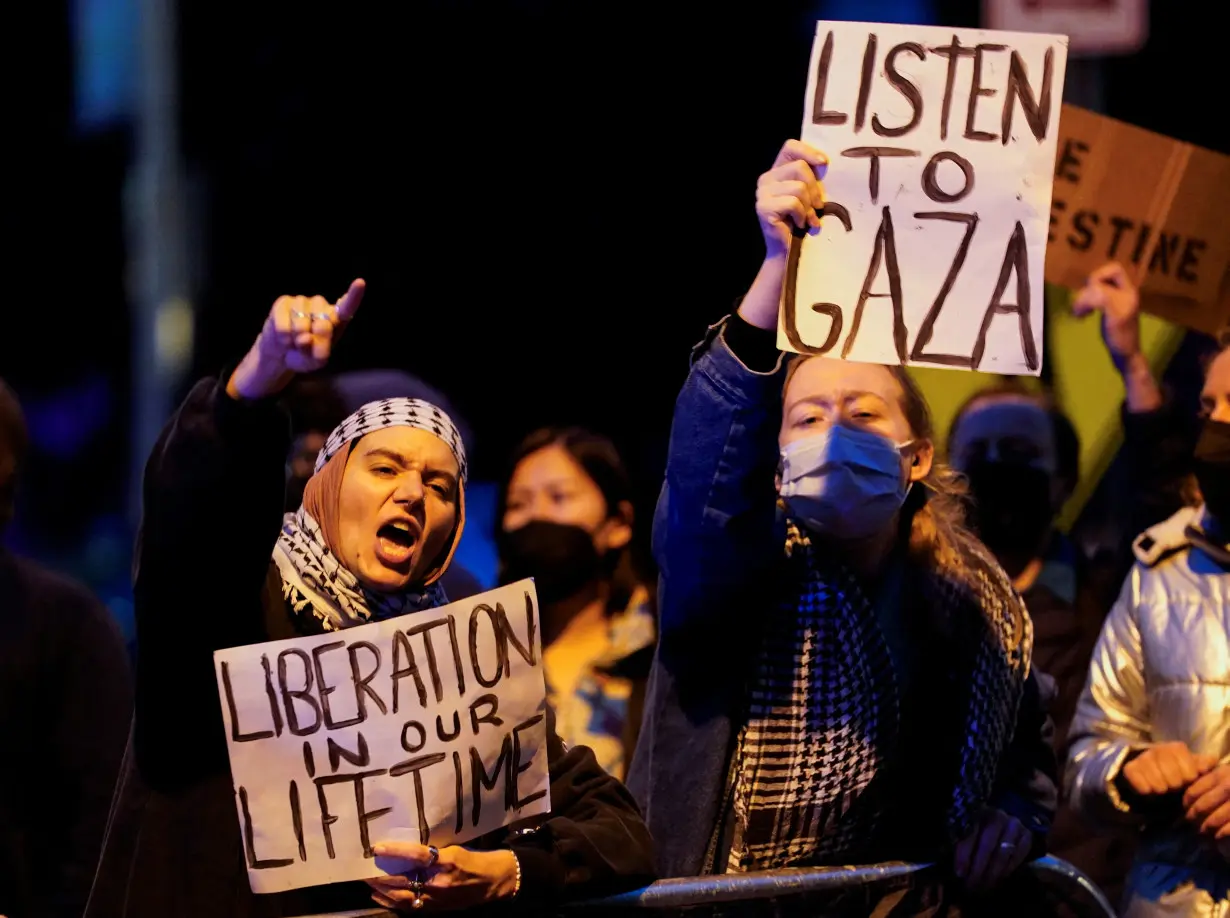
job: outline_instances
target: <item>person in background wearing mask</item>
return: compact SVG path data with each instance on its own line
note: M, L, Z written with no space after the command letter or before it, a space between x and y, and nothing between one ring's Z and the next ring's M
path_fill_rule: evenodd
M767 257L737 313L714 325L694 354L691 372L676 402L665 480L655 519L654 548L660 571L660 634L640 740L629 780L659 846L661 874L678 876L804 866L914 860L951 865L959 884L937 868L891 914L951 915L958 896L991 889L1043 849L1056 798L1054 756L1047 733L1042 686L1030 672L1031 626L1026 610L993 556L965 529L955 474L935 460L928 406L904 368L803 356L784 364L774 342L792 228L817 228L824 195L816 176L828 165L822 152L790 140L758 184L757 206Z
M972 516L979 536L1023 593L1040 582L1069 603L1075 599L1075 547L1054 529L1054 522L1076 485L1070 456L1060 458L1061 439L1079 451L1070 421L1052 405L1047 394L1031 391L1020 383L1010 380L974 393L957 412L948 433L948 462L968 480ZM1053 556L1059 568L1047 567ZM1036 633L1035 660L1039 657Z
M1137 559L1101 632L1070 732L1066 784L1072 807L1102 824L1141 827L1143 837L1127 884L1123 913L1134 918L1223 915L1230 906L1230 765L1224 763L1230 753L1230 348L1227 340L1209 366L1201 397L1203 422L1193 453L1193 503L1137 538L1134 548Z
M651 593L636 570L632 549L634 514L630 479L615 446L605 437L581 428L546 428L531 433L515 451L497 511L500 528L497 538L503 583L534 577L540 604L548 700L556 712L558 732L566 742L590 746L606 771L622 779L631 758L640 727L644 690L657 630Z
M0 914L9 918L81 918L96 871L114 789L128 738L133 708L132 678L122 636L108 609L82 585L0 548L0 735L4 753L0 758ZM0 538L13 515L17 486L29 443L24 415L13 391L0 380Z
M1086 681L1093 649L1105 618L1132 563L1130 536L1109 550L1089 559L1053 524L1075 490L1079 476L1079 441L1073 426L1047 395L1011 381L975 393L959 410L950 429L948 451L951 464L967 477L979 537L995 554L1025 601L1035 626L1034 663L1057 682L1057 693L1050 712L1055 724L1055 747L1062 755L1076 705ZM1132 536L1158 521L1158 496L1171 489L1175 463L1166 459L1174 438L1158 434L1166 424L1163 394L1152 375L1140 346L1139 293L1119 264L1108 264L1093 272L1074 300L1077 316L1101 311L1104 344L1125 386L1123 420L1128 499L1122 512ZM1135 831L1095 832L1067 806L1061 806L1051 833L1049 850L1087 873L1114 902L1118 899L1135 850Z
M471 443L469 430L442 393L410 374L397 370L374 369L337 374L298 377L289 384L282 400L290 415L294 437L288 462L288 475L285 510L293 513L301 504L307 482L312 476L316 459L330 431L365 404L385 398L410 398L422 400L438 406L455 421L464 443ZM440 583L451 601L466 599L483 591L478 579L455 560L443 574Z
M1079 441L1070 421L1044 395L1009 382L975 393L958 412L949 431L949 462L968 479L974 521L980 538L995 555L1026 604L1034 626L1034 666L1055 680L1057 690L1049 711L1055 726L1054 749L1062 754L1076 704L1086 680L1094 643L1126 567L1115 560L1112 575L1086 562L1072 542L1053 524L1078 483ZM1051 831L1048 850L1086 873L1114 901L1120 892L1134 849L1134 832L1100 833L1093 831L1066 806L1060 806Z

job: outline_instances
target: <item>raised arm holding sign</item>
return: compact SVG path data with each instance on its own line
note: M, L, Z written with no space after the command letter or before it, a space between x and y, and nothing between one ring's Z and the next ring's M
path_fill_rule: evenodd
M328 436L297 512L282 515L290 426L275 398L295 373L321 369L358 306L366 285L357 280L336 304L319 297L280 297L247 355L230 375L199 382L164 431L148 463L135 589L139 650L135 758L124 784L88 918L296 915L362 908L373 896L362 880L383 876L377 901L458 908L513 897L533 905L635 885L652 877L649 835L627 793L582 746L565 751L545 709L536 598L528 581L450 606L439 584L464 526L467 459L461 438L443 410L422 400L398 398L364 404Z
M804 141L790 140L757 183L756 208L766 248L762 267L735 315L714 324L694 351L690 372L675 405L664 484L655 517L654 550L660 573L660 640L629 784L648 817L665 876L903 860L941 862L955 874L896 903L904 914L940 910L959 888L998 891L1021 907L1019 892L1005 882L1030 855L1041 853L1055 804L1054 763L1044 711L1051 685L1030 672L1030 620L1008 577L965 525L959 480L935 456L933 428L925 398L902 365L781 354L777 344L778 309L801 233L811 242L828 232L826 216L816 237L816 211L830 213L836 156Z

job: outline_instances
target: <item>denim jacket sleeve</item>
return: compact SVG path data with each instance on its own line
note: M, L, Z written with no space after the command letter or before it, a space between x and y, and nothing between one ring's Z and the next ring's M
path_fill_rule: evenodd
M723 333L727 319L711 326L704 340L694 349L690 372L676 402L669 444L665 479L652 525L654 555L660 571L660 626L664 646L696 625L711 629L721 614L738 614L741 600L781 552L782 541L777 534L775 483L784 371L781 360L771 373L757 373L747 368L727 346Z

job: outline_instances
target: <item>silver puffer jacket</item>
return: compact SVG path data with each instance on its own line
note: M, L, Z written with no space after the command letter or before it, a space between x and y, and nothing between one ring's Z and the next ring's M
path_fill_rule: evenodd
M1200 509L1186 508L1136 539L1135 552L1138 559L1104 625L1092 659L1090 673L1069 734L1065 785L1071 806L1095 822L1106 824L1142 824L1120 797L1113 783L1130 752L1158 743L1183 742L1196 754L1208 754L1225 761L1230 755L1230 572L1195 542L1189 529L1209 522ZM1230 864L1177 815L1165 824L1145 825L1135 865L1125 887L1125 913L1134 916L1221 916L1230 911Z

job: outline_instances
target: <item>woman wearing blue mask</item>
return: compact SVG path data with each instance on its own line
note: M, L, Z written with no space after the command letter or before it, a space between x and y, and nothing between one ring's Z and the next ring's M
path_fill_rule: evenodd
M655 557L660 567L660 641L647 699L645 720L629 780L655 836L664 877L905 859L937 863L936 873L896 907L910 913L957 914L954 898L985 892L1042 849L1055 801L1055 762L1048 743L1040 689L1030 671L1031 626L1023 605L995 560L963 525L958 478L934 458L933 432L926 401L903 368L809 357L784 361L775 344L777 313L793 228L818 228L825 158L819 151L791 140L759 183L757 207L766 244L766 261L736 314L715 324L694 354L691 372L676 404L666 476L654 526Z

